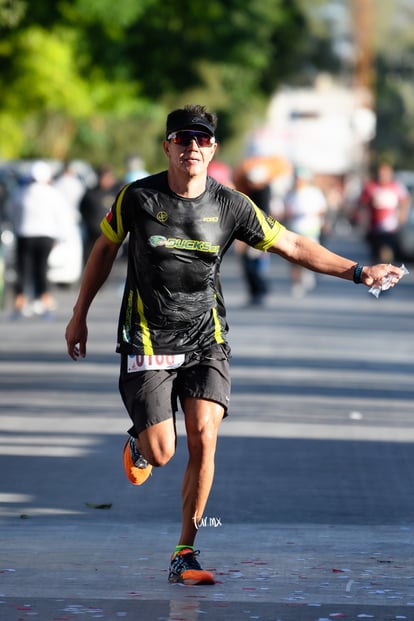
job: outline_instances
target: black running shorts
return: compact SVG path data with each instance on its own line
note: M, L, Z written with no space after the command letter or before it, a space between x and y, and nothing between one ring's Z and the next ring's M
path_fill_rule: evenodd
M210 349L204 352L192 352L185 355L184 363L177 368L171 369L143 370L128 373L128 355L121 353L121 363L119 383L120 394L133 424L128 433L135 437L146 428L175 416L178 406L178 398L182 406L184 397L193 397L216 402L223 406L225 418L229 402L231 385L229 367L230 348L226 345L215 345Z

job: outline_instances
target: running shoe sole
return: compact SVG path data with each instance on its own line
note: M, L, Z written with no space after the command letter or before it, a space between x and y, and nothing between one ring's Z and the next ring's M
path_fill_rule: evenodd
M189 569L191 570L186 570L177 576L173 574L169 576L169 583L177 583L194 586L195 585L211 585L215 584L215 580L213 574L206 570L193 570Z
M132 460L131 453L129 443L129 439L126 440L123 451L123 465L125 473L129 481L134 485L142 485L148 478L152 472L152 465L149 465L145 468L137 468Z

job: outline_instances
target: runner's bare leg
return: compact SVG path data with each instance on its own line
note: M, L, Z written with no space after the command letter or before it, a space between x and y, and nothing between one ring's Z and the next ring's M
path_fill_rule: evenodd
M197 532L197 525L203 515L212 485L214 476L214 460L219 426L223 418L224 410L222 406L214 402L201 399L186 398L183 405L185 420L189 458L182 485L182 529L178 545L193 545Z

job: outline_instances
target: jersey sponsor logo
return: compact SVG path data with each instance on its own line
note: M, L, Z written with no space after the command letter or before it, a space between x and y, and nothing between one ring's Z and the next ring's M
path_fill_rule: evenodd
M203 252L214 253L219 253L219 245L213 245L210 241L192 240L181 239L173 238L168 238L166 246L170 248L189 250L194 250Z
M164 223L166 222L168 218L168 214L164 211L159 211L161 212L158 212L156 217L158 221Z
M204 222L218 222L219 219L218 216L211 216L209 217L205 217L201 220Z
M163 236L155 235L149 238L149 243L153 248L163 246L171 249L192 250L203 252L214 253L219 253L220 246L212 244L210 241L190 240L175 238L167 238Z
M165 246L167 242L167 238L163 236L158 235L154 235L149 238L149 244L153 247Z

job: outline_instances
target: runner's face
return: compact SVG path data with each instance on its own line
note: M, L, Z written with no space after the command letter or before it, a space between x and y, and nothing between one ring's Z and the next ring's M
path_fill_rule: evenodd
M190 177L206 174L208 166L213 157L217 147L216 143L206 147L200 147L195 139L186 146L175 143L171 141L164 141L164 149L170 162L170 168L179 172L184 172Z

